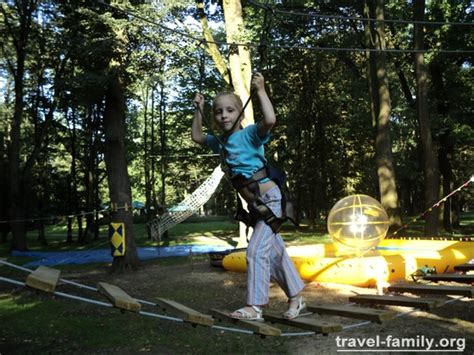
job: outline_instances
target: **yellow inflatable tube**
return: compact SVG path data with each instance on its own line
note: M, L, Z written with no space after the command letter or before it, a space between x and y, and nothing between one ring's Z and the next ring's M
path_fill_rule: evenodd
M311 281L340 283L366 287L375 286L377 282L389 282L400 280L409 279L411 275L421 268L435 268L438 273L447 272L452 272L455 265L465 263L474 258L474 242L468 242L431 240L402 240L386 239L380 243L376 250L369 252L360 257L348 254L346 250L334 244L322 244L287 248L287 250L303 280ZM228 271L246 272L245 251L238 251L225 256L222 262L223 267Z

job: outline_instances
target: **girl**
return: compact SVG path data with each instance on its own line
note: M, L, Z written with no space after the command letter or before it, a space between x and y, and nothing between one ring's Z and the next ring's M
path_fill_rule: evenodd
M250 216L254 230L246 252L247 266L247 305L233 312L231 318L262 321L262 307L268 303L268 296L271 276L280 285L288 297L289 308L283 315L287 319L297 318L306 307L300 294L304 285L285 249L284 242L271 221L277 220L282 216L281 203L281 192L277 184L267 176L265 167L264 144L270 140L270 132L276 121L274 110L266 91L262 74L258 73L253 75L251 85L259 99L264 119L258 123L242 128L242 101L235 93L225 92L217 95L213 102L213 114L215 122L222 132L222 136L204 135L202 129L202 114L204 106L204 97L197 93L193 101L196 107L192 127L192 140L202 145L206 145L215 152L219 153L229 171L234 186L249 204Z

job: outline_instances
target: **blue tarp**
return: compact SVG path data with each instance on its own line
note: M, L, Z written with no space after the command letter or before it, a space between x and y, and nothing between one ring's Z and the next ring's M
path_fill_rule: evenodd
M60 265L71 264L83 264L105 262L112 262L111 250L109 249L88 250L80 251L56 252L12 251L12 256L23 256L28 257L37 258L39 259L23 265L24 267ZM202 254L210 252L225 251L233 248L223 245L180 245L168 247L141 247L137 248L140 260L144 260L167 257L180 256L188 256L191 254Z

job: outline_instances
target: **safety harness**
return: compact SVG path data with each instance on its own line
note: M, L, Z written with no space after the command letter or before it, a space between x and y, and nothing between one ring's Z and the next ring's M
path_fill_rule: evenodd
M293 205L289 198L289 191L286 185L286 174L281 170L268 164L256 172L250 179L241 174L231 175L230 168L225 159L226 152L225 147L221 143L221 164L227 168L224 169L232 185L242 196L248 203L248 212L243 207L241 199L237 196L237 210L234 218L239 221L243 222L247 227L254 227L257 221L261 219L271 228L274 233L278 233L283 223L288 219L297 226ZM271 180L275 182L281 191L281 206L282 216L278 218L262 199L259 185L261 181L266 179Z

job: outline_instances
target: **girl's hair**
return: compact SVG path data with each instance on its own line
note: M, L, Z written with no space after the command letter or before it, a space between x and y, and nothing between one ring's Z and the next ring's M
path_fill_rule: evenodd
M243 104L241 99L238 95L231 91L225 91L217 94L213 101L212 110L213 114L214 114L216 102L220 97L227 96L231 97L233 99L236 106L240 113L241 110L242 112Z

